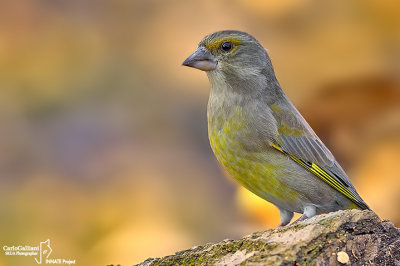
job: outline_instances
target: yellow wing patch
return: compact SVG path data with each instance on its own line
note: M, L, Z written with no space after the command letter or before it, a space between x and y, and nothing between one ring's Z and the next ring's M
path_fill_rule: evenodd
M283 150L282 148L274 144L271 144L274 148L287 155L294 161L302 166L307 170L315 175L320 178L331 186L345 196L362 209L370 209L363 201L359 199L359 196L355 194L347 188L340 182L334 177L326 171L318 166L317 164L313 163L307 162L292 155Z
M281 134L288 135L292 135L298 137L304 135L304 132L301 130L295 128L291 128L289 127L284 123L282 123L278 128L278 133Z

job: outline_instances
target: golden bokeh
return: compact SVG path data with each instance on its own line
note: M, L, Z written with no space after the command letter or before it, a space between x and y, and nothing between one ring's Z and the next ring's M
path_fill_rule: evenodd
M228 238L237 238L255 231L274 227L279 222L279 213L274 206L257 198L241 188L221 171L208 144L206 117L206 107L209 90L208 80L203 72L180 66L184 59L193 52L197 44L205 35L218 30L233 29L247 31L256 37L269 52L282 87L346 170L361 196L380 216L400 226L400 77L400 4L396 1L325 1L307 0L285 1L221 1L103 0L35 1L24 0L1 2L0 9L0 245L35 245L50 238L53 251L51 257L77 259L77 265L135 264L149 257L159 257L190 247ZM36 265L32 257L2 255L0 265Z

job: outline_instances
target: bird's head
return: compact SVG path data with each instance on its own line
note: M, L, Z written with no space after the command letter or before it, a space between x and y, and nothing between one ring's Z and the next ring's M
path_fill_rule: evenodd
M265 80L270 73L274 77L270 60L265 50L255 38L245 32L228 30L216 32L209 35L202 39L194 53L187 58L183 63L183 65L206 71L211 82L215 79L222 79L230 85L231 87L237 85L238 81L242 86L244 82L252 82Z

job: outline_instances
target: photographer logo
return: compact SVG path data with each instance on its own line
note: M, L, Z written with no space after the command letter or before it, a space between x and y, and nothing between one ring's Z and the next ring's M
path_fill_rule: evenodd
M34 257L37 264L63 264L72 265L76 263L76 259L54 258L49 257L53 251L50 245L50 239L45 240L47 241L41 242L38 246L22 245L11 245L13 246L4 245L3 248L4 254L7 256L29 256Z

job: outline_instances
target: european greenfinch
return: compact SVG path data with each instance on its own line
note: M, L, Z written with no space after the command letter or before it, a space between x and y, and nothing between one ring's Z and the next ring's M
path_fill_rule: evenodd
M317 214L330 212L342 209L369 209L368 205L362 200L342 168L331 153L314 132L283 91L276 77L269 57L266 51L255 38L245 32L235 31L220 31L211 34L202 39L194 53L184 61L182 65L196 68L206 72L211 86L207 110L209 140L213 151L218 161L235 180L260 197L274 204L280 211L281 225L287 225L292 220L294 212L301 213L300 221L309 218Z

